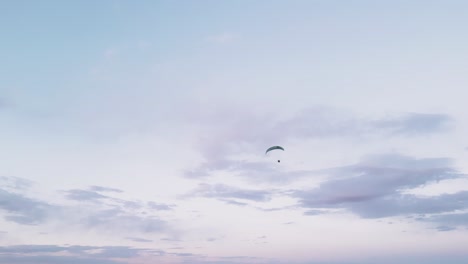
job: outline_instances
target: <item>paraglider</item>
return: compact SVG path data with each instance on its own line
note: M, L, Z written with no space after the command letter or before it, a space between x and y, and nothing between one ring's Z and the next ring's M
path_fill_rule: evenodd
M269 152L273 150L280 150L284 151L284 148L280 146L273 146L269 148L268 148L265 153L265 155ZM280 163L280 161L278 158L278 163Z

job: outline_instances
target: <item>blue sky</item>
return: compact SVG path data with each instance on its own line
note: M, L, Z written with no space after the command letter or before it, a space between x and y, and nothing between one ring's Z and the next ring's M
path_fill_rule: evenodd
M3 3L0 12L0 204L0 263L110 263L144 264L148 263L307 264L467 263L468 187L466 92L468 61L467 2L461 1L166 1L12 1ZM282 145L286 150L264 155L271 145Z

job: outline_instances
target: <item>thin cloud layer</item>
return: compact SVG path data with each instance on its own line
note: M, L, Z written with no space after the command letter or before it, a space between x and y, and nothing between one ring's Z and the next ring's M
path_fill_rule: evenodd
M148 243L154 241L152 240L142 238L134 237L127 237L125 238L131 241L137 242Z
M30 187L33 183L33 182L27 179L17 177L9 176L0 176L0 183L2 187L8 189L18 191L24 190Z
M136 215L128 212L119 208L111 208L97 211L81 218L81 223L88 228L91 228L101 230L133 232L150 233L163 233L171 228L170 227L167 222L157 217Z
M445 130L449 129L452 119L450 116L443 114L412 113L411 113L395 118L388 118L380 120L373 122L373 124L376 128L388 130L388 132L392 134L413 135L417 135L426 134L445 131Z
M107 192L122 193L123 191L119 189L106 187L100 186L90 186L90 190L98 192Z
M94 191L75 189L71 189L73 190L68 190L65 195L68 199L72 200L83 201L90 201L99 200L108 197Z
M19 264L39 264L44 263L63 264L68 263L91 264L112 264L127 263L127 261L122 262L122 259L128 259L149 253L153 254L158 253L158 255L166 254L161 250L152 250L122 246L86 246L74 245L70 246L48 245L15 245L9 246L0 247L0 263Z
M463 192L463 197L459 198L451 197L457 199L453 203L458 203L460 208L464 209L465 212L453 212L448 214L434 215L426 217L421 219L422 220L436 223L441 225L436 228L442 231L450 231L455 229L458 227L468 228L468 212L465 211L468 210L467 201L468 192Z
M233 202L231 198L244 200L251 201L265 202L270 200L272 196L272 192L264 190L259 190L247 189L239 188L222 184L217 184L213 185L207 184L199 184L198 188L193 191L189 196L196 197L215 198L224 201Z
M163 211L174 210L172 209L176 206L175 205L171 205L160 203L158 203L151 201L147 203L147 205L150 209L154 210Z
M348 138L353 139L358 138L362 140L373 138L386 138L390 136L399 137L397 136L409 137L427 135L444 132L448 130L453 121L451 117L444 114L410 113L394 117L388 117L377 119L367 119L358 117L351 114L323 107L316 107L304 110L288 118L280 120L268 115L260 116L254 116L249 113L234 113L221 111L223 119L214 114L208 117L198 117L197 119L204 120L203 125L210 135L209 139L201 139L200 148L201 153L205 159L200 165L190 170L186 171L185 176L189 178L198 178L207 177L218 171L227 171L247 178L273 182L278 181L290 181L312 173L309 171L293 171L283 172L273 168L264 163L246 160L235 157L233 155L245 153L261 153L273 142L284 142L291 139ZM212 126L208 121L210 119L218 125Z
M149 202L146 208L149 213L145 214L137 213L135 210L143 208L144 202L139 203L102 195L96 192L87 190L74 189L63 192L66 198L78 202L78 205L67 205L53 204L38 199L30 198L23 194L0 189L0 209L5 212L4 219L11 222L22 225L39 225L53 222L58 219L64 226L69 225L74 225L86 229L93 229L99 231L118 231L123 234L128 233L163 233L170 232L174 229L167 222L151 212L156 212L162 210L169 210L170 206L164 207L164 204L158 204L153 202ZM81 207L79 203L93 201L86 207Z

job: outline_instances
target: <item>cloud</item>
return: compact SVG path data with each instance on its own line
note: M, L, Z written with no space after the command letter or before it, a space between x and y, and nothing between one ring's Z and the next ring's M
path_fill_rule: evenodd
M210 136L209 138L200 138L199 149L204 159L199 165L185 173L185 177L190 178L208 177L219 171L226 171L252 181L284 183L315 173L311 171L281 171L264 162L240 158L240 154L253 153L262 153L274 142L285 142L289 140L300 140L330 138L343 138L353 140L358 139L362 140L379 138L398 137L410 137L429 135L446 131L452 123L452 118L445 114L421 113L409 113L391 117L385 117L373 119L359 117L351 113L323 107L313 107L299 112L289 117L279 119L270 115L252 115L241 110L237 111L218 110L213 113L206 113L194 114L193 119L198 120Z
M105 196L93 191L76 189L74 189L66 191L66 195L65 195L68 199L82 201L90 201L99 200L105 198L107 198L107 196Z
M97 258L90 258L75 256L40 256L18 255L10 255L0 255L0 263L5 264L67 264L71 263L76 264L122 264L122 261L109 260Z
M224 202L228 204L240 206L245 206L249 204L242 202L240 202L236 201L231 199L217 199Z
M436 133L444 131L453 120L447 115L443 114L421 113L409 113L403 114L389 118L369 119L360 118L351 114L331 109L315 107L307 109L288 119L279 122L272 130L288 135L293 135L308 138L313 138L353 136L372 136L377 134L386 135L398 135L402 134L412 136Z
M123 191L119 189L112 188L100 186L90 186L90 190L98 192L109 192L122 193Z
M229 171L232 175L236 175L252 182L286 183L303 177L309 176L316 172L308 170L286 170L272 166L270 162L265 162L231 159L214 159L199 165L198 167L186 172L185 176L189 178L200 178L207 177L218 171Z
M67 263L90 264L122 264L121 260L137 257L148 252L156 252L165 253L161 250L152 250L122 246L85 246L73 245L69 246L49 245L14 245L12 246L8 246L0 247L0 263L17 264L63 264ZM118 261L115 259L121 259Z
M320 213L322 209L345 209L364 218L377 218L408 215L433 214L439 214L468 209L468 190L451 194L442 194L435 196L422 197L410 194L406 194L402 191L421 187L427 184L443 180L459 178L463 176L450 167L450 160L443 158L435 158L417 159L396 154L370 156L354 166L338 168L331 174L331 179L322 183L319 187L309 190L298 190L293 192L292 196L298 198L300 206L308 210L305 214L313 214ZM431 221L446 225L455 225L463 222L463 216L448 216L442 215L432 217Z
M95 191L79 189L74 189L70 190L64 191L66 198L77 201L81 202L85 201L92 202L96 204L105 205L113 207L123 207L127 209L132 210L141 209L144 205L142 202L125 200L101 194ZM103 190L109 192L117 192L115 191ZM99 187L102 188L104 187Z
M441 227L447 231L455 229L455 227L461 227L468 228L468 212L459 212L457 213L453 213L437 215L434 215L423 218L421 220L430 222L434 222L439 224L442 226L437 227L438 229ZM455 201L458 202L464 209L468 209L468 206L466 206L467 201L465 200L459 200ZM465 192L466 196L468 192Z
M27 179L22 178L18 177L8 176L0 176L0 187L10 189L15 191L19 191L24 190L30 187L32 187L31 186L33 182Z
M451 231L456 229L455 227L445 226L438 226L435 228L439 231L443 231L441 232L447 231Z
M118 231L123 234L134 233L163 233L172 232L173 228L164 220L154 215L149 214L143 215L133 210L140 208L138 203L104 196L92 191L76 189L65 191L65 197L79 202L94 201L83 208L80 204L74 205L53 205L47 202L36 199L30 198L22 194L11 192L6 190L0 189L0 209L6 213L3 214L5 220L22 225L37 225L55 222L58 218L62 226L68 228L72 225L86 229L93 229L101 232Z
M127 240L130 240L136 242L144 242L144 243L148 242L152 242L152 240L145 239L141 238L133 237L126 237Z
M97 228L100 230L119 230L122 232L130 232L153 233L162 233L168 231L170 228L167 222L156 217L150 216L141 216L133 214L119 208L113 208L105 210L100 210L81 218L82 223L89 228Z
M304 215L312 216L314 215L318 215L323 214L328 212L321 210L306 210L308 211L304 212Z
M108 246L104 247L100 247L98 253L95 253L92 255L101 258L131 258L139 256L140 254L143 250L137 248L133 248L125 246Z
M19 224L30 225L36 225L42 223L47 220L48 217L50 217L51 213L58 209L57 207L41 201L23 196L23 195L18 194L1 189L0 190L0 209L7 212L7 215L3 217L9 221L11 221Z
M207 41L219 44L223 44L230 43L238 39L238 36L234 34L230 33L220 33L222 34L214 35L210 36L206 38Z
M198 188L191 192L189 196L195 197L216 198L222 201L228 198L228 202L230 198L241 199L245 200L262 202L269 201L273 194L271 191L261 190L244 189L226 185L220 184L211 185L209 184L199 184Z
M450 124L452 120L448 115L442 114L413 113L412 113L411 113L398 117L379 120L372 123L377 129L382 129L386 130L392 134L396 134L417 135L438 132L443 131L448 129Z
M166 204L158 203L151 201L147 203L147 204L150 209L157 210L173 210L173 207L176 205L170 205Z

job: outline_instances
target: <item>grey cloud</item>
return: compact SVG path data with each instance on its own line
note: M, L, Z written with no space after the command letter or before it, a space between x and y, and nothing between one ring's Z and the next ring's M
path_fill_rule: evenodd
M110 192L119 193L123 191L116 189L98 186L90 186L89 190L83 189L75 189L64 191L65 197L72 200L81 201L89 201L93 202L97 204L106 205L110 207L122 207L126 209L133 210L142 209L146 205L149 209L156 210L171 210L174 205L159 204L151 201L146 203L139 201L134 201L121 199L101 194L100 192Z
M47 245L14 245L10 246L0 247L0 263L17 264L54 264L76 263L83 264L117 264L123 262L112 260L116 258L122 259L136 257L143 253L156 250L152 250L119 246L83 246L75 245L69 246ZM58 256L57 253L67 253L69 256ZM159 252L164 252L160 250L157 250Z
M90 258L75 256L38 256L16 255L0 255L0 263L3 264L71 264L69 263L78 264L122 264L122 262L120 261L109 260L97 258Z
M255 190L243 189L225 185L221 184L212 185L208 184L199 184L199 187L191 193L191 196L197 196L209 198L227 199L232 198L242 199L246 200L255 201L267 201L271 199L272 193L268 191L262 190Z
M36 225L44 222L50 214L51 212L55 211L57 207L41 201L26 197L22 195L10 192L0 189L0 208L8 213L5 217L6 220L26 225Z
M361 203L353 203L348 205L348 209L358 214L363 217L370 218L376 218L401 215L420 214L435 214L455 211L468 208L468 192L461 192L456 194L446 195L441 195L433 197L420 198L413 195L399 195L395 194L386 197L382 197Z
M281 211L289 209L294 209L298 207L295 205L291 206L276 207L272 208L265 208L255 207L256 209L267 212L277 211Z
M316 214L318 209L346 209L364 218L377 218L406 215L429 214L437 214L451 212L458 210L468 209L468 191L459 192L454 194L443 194L438 196L422 197L402 193L403 190L411 189L442 180L458 178L463 176L450 167L450 161L446 159L417 159L400 155L392 154L369 157L357 165L339 168L334 170L330 180L323 183L317 188L310 190L301 190L293 192L292 196L298 198L300 206L309 210L304 214ZM452 219L448 216L438 216L439 222L435 218L431 221L447 224L459 218Z
M276 133L280 133L284 135L294 135L295 137L312 138L326 138L333 137L354 136L363 137L376 134L389 135L399 135L403 134L409 136L435 133L442 132L447 129L452 121L451 117L444 114L422 113L409 113L389 118L383 118L374 120L361 118L345 112L322 107L307 109L288 119L277 123L272 129ZM280 134L275 137L281 138Z
M115 201L121 204L124 208L133 209L139 209L143 207L143 204L141 202L133 201L128 201L117 199L113 199L113 201Z
M434 222L446 227L449 228L461 227L468 228L468 212L464 212L460 213L454 213L430 216L428 217L420 219L424 221ZM464 204L465 204L464 208L468 210L468 206L466 205L467 201L459 201L459 203ZM464 193L468 193L468 191Z
M93 201L103 199L108 197L98 193L98 192L93 191L76 189L72 189L72 190L65 191L65 195L68 199L82 201Z
M145 243L148 242L152 242L152 240L145 239L136 237L126 237L127 240L130 240L136 242L141 242Z
M53 205L36 199L29 198L21 194L10 192L0 189L0 210L5 212L4 216L5 220L24 225L38 225L59 218L64 225L73 224L86 228L98 229L102 231L107 230L117 230L121 232L148 232L152 233L159 232L168 232L171 228L166 221L153 216L141 216L125 209L128 207L121 208L119 205L108 205L101 203L92 204L92 206L85 209L80 207L72 206ZM86 200L101 199L101 196L80 190L72 190L67 193L72 199L76 199L80 201Z
M435 228L439 231L445 232L447 231L451 231L456 229L455 227L445 226L438 226Z
M0 253L15 253L15 254L19 253L23 254L40 253L52 253L56 252L67 251L67 249L68 248L59 246L53 245L14 245L16 246L0 247Z
M119 189L112 188L100 186L90 186L90 190L98 192L111 192L122 193L123 191Z
M65 191L64 190L66 198L73 200L82 201L96 201L111 197L106 195L100 194L103 192L107 192L120 193L124 191L120 191L122 190L107 187L97 186L91 186L87 189L73 189ZM112 198L116 201L122 201L118 199ZM125 202L130 203L130 201L123 201Z
M176 242L180 242L183 240L172 238L162 238L159 240L164 241Z
M282 184L317 173L315 171L303 170L285 171L274 167L269 163L250 161L243 160L241 161L224 159L226 160L215 159L200 165L198 168L189 171L185 176L191 178L201 178L209 176L216 171L229 171L253 183L264 182Z
M246 203L240 202L230 199L219 199L219 200L224 202L228 204L240 206L245 206L248 204Z
M173 255L181 257L198 256L192 253L171 253L171 255Z
M448 115L442 114L413 113L412 113L411 113L395 118L389 118L376 121L372 123L377 129L383 129L393 134L404 134L408 135L417 134L424 134L438 132L448 129L450 124L452 120Z
M118 230L133 231L147 233L164 232L169 229L168 223L160 219L153 217L146 216L146 217L136 215L132 214L120 209L116 208L106 210L102 210L88 216L82 219L84 225L91 228L97 228L106 230Z
M285 135L303 138L323 138L361 134L367 132L368 126L367 122L359 119L348 113L343 112L328 108L320 107L314 107L302 111L290 118L279 122L271 129L277 133L276 137L281 137L281 135Z
M175 205L170 205L158 203L151 201L147 203L147 204L150 209L157 210L172 210L174 206Z
M99 253L95 253L91 255L101 258L130 258L139 256L142 251L141 249L136 248L132 248L124 246L108 246L104 247L101 247Z
M204 124L210 133L209 139L200 139L200 150L207 161L190 170L186 171L185 176L189 178L197 178L209 176L217 171L229 171L251 181L258 181L284 183L314 173L310 171L293 171L283 172L275 170L263 163L239 160L229 157L230 155L244 152L261 153L272 144L279 144L290 139L331 138L335 137L340 138L362 139L379 137L398 136L416 136L443 132L448 128L452 121L450 117L444 114L420 113L410 113L394 117L377 119L373 120L361 118L346 112L324 107L314 107L300 112L293 116L280 120L270 116L253 116L249 113L237 113L223 112L222 118L217 116L211 116L212 120L217 120L216 126Z
M461 176L448 166L450 162L446 159L414 159L409 157L393 154L372 157L365 159L362 163L352 166L338 168L333 171L332 179L320 185L320 187L311 191L300 191L296 192L296 196L303 198L302 203L310 207L324 205L326 206L337 205L344 203L355 203L372 200L381 197L397 193L403 189L409 189L425 185L425 184L445 179L451 179L460 177Z
M28 188L32 185L32 181L23 178L10 176L0 176L0 187L4 188L8 188L14 190L24 190Z
M308 216L318 215L326 213L326 211L318 210L306 210L308 211L304 212L304 215L310 215Z

